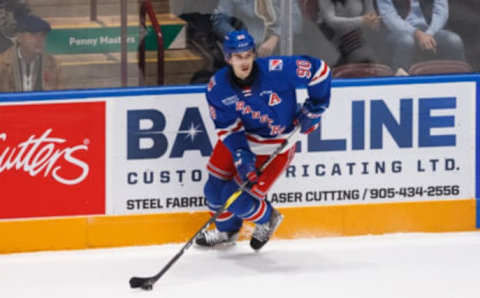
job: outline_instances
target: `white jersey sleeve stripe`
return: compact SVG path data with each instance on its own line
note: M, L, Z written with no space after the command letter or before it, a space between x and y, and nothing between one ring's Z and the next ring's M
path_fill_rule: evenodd
M252 134L247 134L247 141L252 152L258 155L270 155L277 149L279 145L285 141L289 134L280 135L273 138L264 138L260 136ZM290 143L295 144L301 134L296 134L293 140L292 138ZM290 147L286 147L279 153L283 153L290 149Z
M330 72L330 68L329 67L326 63L322 61L322 65L321 66L315 74L310 82L309 82L308 86L313 86L322 82L327 78Z
M237 119L234 123L229 126L225 128L219 129L216 130L218 137L223 141L226 137L232 133L244 130L242 121L240 120L242 119Z

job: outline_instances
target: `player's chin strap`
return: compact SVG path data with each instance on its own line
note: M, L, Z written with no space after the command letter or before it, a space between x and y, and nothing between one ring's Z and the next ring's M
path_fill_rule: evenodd
M190 239L180 250L156 275L149 277L132 277L129 282L131 288L140 288L144 290L152 290L153 286L184 253L193 243L196 237L207 228L237 199L244 190L250 187L249 182L244 182L226 201L224 205L218 210L215 213ZM297 140L298 134L300 130L300 126L297 125L287 138L270 156L262 165L259 170L261 174L269 164L286 148L292 147Z

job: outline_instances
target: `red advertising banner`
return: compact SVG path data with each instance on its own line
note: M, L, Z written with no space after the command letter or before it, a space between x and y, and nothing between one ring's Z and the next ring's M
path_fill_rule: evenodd
M86 103L67 103L0 106L0 219L101 214L105 214L105 102L88 102Z

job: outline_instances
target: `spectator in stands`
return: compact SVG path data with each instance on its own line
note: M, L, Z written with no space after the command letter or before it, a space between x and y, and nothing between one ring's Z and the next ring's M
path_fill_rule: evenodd
M28 6L24 2L24 0L0 0L0 53L2 53L13 45L13 39L16 33L17 19L29 14L30 10Z
M444 29L448 19L449 11L448 0L377 0L378 10L387 31L386 42L392 47L392 66L395 70L400 69L408 70L410 66L418 60L437 59L465 60L463 42L459 35L451 31Z
M17 26L18 35L14 45L0 55L0 72L2 75L0 82L0 91L7 92L35 91L42 90L51 90L60 88L60 77L58 68L53 57L45 52L45 39L47 34L51 29L49 23L42 19L34 15L27 15L17 21Z
M260 42L257 46L257 56L268 56L278 52L278 46L281 34L281 25L280 20L281 14L280 5L282 0L220 0L211 18L213 29L218 37L222 41L227 34L235 29L231 22L233 17L237 18L242 21L246 28L256 41ZM300 9L296 0L292 0L292 30L294 34L299 34L302 29L302 19Z
M334 64L337 66L349 63L367 63L375 61L375 54L371 46L366 43L365 34L372 32L379 31L380 25L380 18L377 14L374 8L373 0L318 0L318 22L320 30L324 33L325 37L333 43L338 50L340 55L339 60Z

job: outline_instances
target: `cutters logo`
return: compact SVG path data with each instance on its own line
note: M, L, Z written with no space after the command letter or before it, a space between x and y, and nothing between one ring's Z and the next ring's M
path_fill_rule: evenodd
M16 105L0 105L0 185L2 201L0 208L0 219L105 214L106 206L105 198L106 172L106 118L106 102L65 102Z
M0 145L0 174L5 171L12 170L22 170L34 177L43 172L43 177L52 176L55 181L67 185L74 185L80 183L87 177L89 170L89 165L85 162L75 157L74 154L77 151L88 151L88 145L79 145L70 147L58 148L67 141L61 138L49 137L53 129L47 129L38 139L35 135L31 135L26 141L22 142L15 146L8 146L4 147ZM81 172L78 176L71 178L63 177L60 171L62 167L58 162L63 160L70 164L80 168ZM0 141L6 142L7 138L7 133L0 133Z

